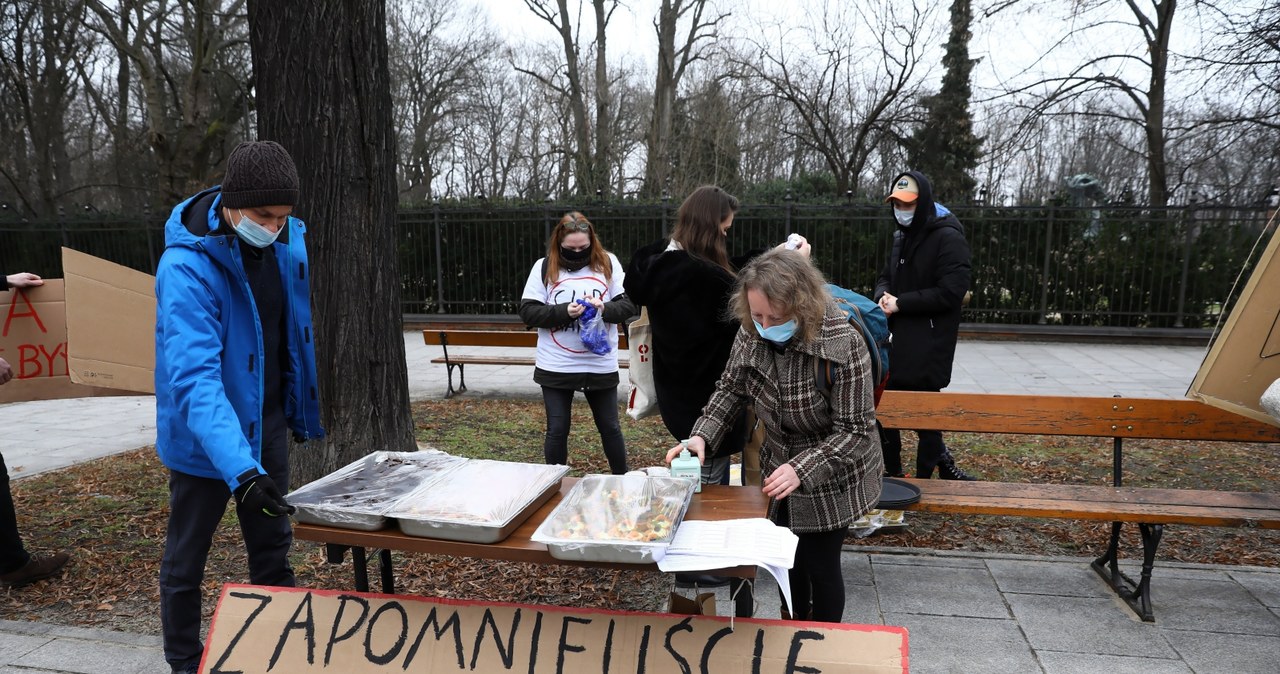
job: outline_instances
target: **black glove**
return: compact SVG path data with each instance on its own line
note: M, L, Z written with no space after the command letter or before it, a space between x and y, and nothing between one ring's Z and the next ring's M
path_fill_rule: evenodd
M250 512L260 512L266 516L273 517L293 514L297 509L287 503L270 477L266 475L259 474L241 483L234 493L237 504L244 507Z

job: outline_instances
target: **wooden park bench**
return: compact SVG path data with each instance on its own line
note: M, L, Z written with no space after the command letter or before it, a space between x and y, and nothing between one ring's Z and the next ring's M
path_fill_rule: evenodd
M1123 440L1129 438L1201 441L1280 442L1280 428L1189 400L936 393L886 391L876 413L883 426L905 430L922 429L957 432L1103 437L1113 439L1113 485L1032 484L927 480L909 480L921 489L921 499L907 510L984 515L1008 515L1113 522L1107 550L1090 565L1144 621L1154 621L1150 597L1151 573L1165 524L1280 529L1280 493L1226 492L1207 490L1140 488L1122 486ZM1124 523L1138 524L1143 545L1141 580L1135 582L1118 569L1118 543Z
M465 383L465 364L534 366L536 361L532 355L526 356L509 355L510 350L516 348L535 348L537 343L537 332L533 330L429 328L422 331L427 345L437 345L443 348L443 355L430 361L434 364L445 364L447 373L448 383L446 398L467 390ZM457 347L493 347L495 352L491 354L449 354L450 346ZM628 349L626 334L620 329L618 350L624 352ZM456 367L459 375L459 386L455 389L452 383L452 374ZM627 368L629 364L627 356L621 355L618 364L620 368ZM495 349L502 349L505 354Z

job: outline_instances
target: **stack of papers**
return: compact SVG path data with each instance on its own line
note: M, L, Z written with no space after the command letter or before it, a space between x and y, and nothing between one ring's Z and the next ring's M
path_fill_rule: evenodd
M665 572L686 572L711 570L738 566L755 565L766 569L774 576L790 611L791 599L787 570L793 567L798 538L789 530L763 518L718 521L688 520L681 522L670 545L658 562L659 569Z

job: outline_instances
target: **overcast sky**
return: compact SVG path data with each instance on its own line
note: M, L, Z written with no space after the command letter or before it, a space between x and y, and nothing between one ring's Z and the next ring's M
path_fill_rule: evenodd
M1122 2L1104 2L1101 8L1079 17L1070 16L1070 3L1033 2L1020 9L1006 10L990 19L981 15L988 2L974 2L975 18L969 56L979 60L972 76L976 99L1001 89L1001 83L1028 81L1047 75L1060 74L1094 54L1121 53L1145 56L1146 50L1131 14ZM652 73L656 41L652 25L660 0L627 0L616 11L608 29L611 59L628 58L636 67ZM721 35L746 35L758 32L762 26L778 25L784 29L802 26L806 19L804 8L819 8L825 0L714 0L719 8L733 13ZM555 43L558 39L550 25L535 16L521 0L471 0L480 6L503 37L513 44L525 40ZM1196 51L1206 30L1190 6L1180 7L1174 23L1173 51ZM934 3L937 46L947 39L949 2ZM927 58L927 85L935 89L942 75L940 47ZM1049 53L1073 28L1108 20L1124 23L1113 28L1085 31ZM1186 92L1201 91L1201 83L1171 74L1172 89ZM593 35L594 23L586 3L587 19L583 23L583 35ZM1239 0L1232 4L1240 14L1260 0ZM850 0L835 0L837 6L850 7ZM1144 75L1129 74L1140 84ZM571 11L579 6L577 0L570 0Z

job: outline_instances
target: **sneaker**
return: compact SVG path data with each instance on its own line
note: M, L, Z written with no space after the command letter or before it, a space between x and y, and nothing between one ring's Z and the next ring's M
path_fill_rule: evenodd
M199 668L198 664L179 667L174 667L172 670L172 674L198 674Z
M19 588L58 574L71 558L67 552L59 552L53 555L44 557L31 557L25 565L14 571L4 574L0 574L0 584L13 588Z
M956 465L954 458L948 452L938 464L937 467L939 478L945 480L977 481L977 478L968 474Z

